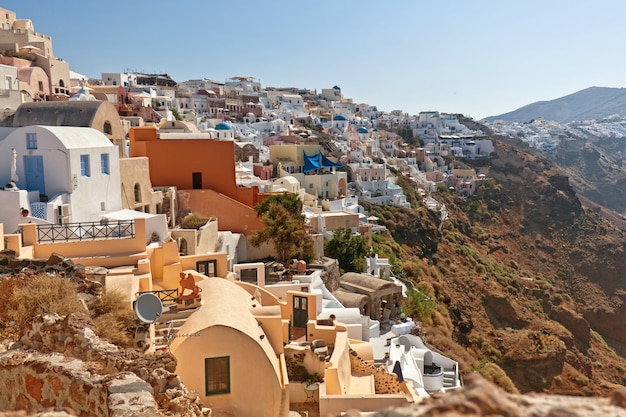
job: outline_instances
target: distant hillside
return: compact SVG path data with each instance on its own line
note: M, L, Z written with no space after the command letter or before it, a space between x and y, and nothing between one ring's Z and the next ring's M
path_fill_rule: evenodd
M474 370L506 389L527 392L606 396L626 383L626 275L626 233L610 220L623 221L620 216L607 216L602 207L582 205L564 173L549 160L529 152L528 145L516 138L500 140L493 136L496 156L487 161L471 160L464 162L488 170L488 180L477 189L474 197L463 199L443 188L433 196L447 208L448 219L442 223L438 216L423 206L411 209L363 204L367 211L388 229L394 241L385 243L382 236L376 236L374 248L380 255L392 259L401 269L399 276L413 283L423 295L403 304L403 311L423 322L423 334L428 342L459 362L462 373Z
M626 116L626 88L591 87L554 100L536 102L522 107L514 111L500 115L484 118L488 121L500 120L507 121L527 122L542 117L547 120L552 120L563 123L579 120L587 120L603 118L614 115Z

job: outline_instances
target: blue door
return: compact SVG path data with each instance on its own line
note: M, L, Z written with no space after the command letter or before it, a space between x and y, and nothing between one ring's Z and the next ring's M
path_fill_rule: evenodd
M26 190L31 191L38 190L40 194L45 194L44 172L43 165L43 156L24 156L24 162L26 182Z

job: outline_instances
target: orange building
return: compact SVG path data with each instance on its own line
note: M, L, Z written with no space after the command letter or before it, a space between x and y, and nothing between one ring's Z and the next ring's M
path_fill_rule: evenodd
M237 187L235 175L235 153L233 141L211 139L204 133L159 133L156 127L152 126L131 127L129 134L130 146L130 157L139 157L144 156L149 158L150 179L154 187L175 186L178 191L178 213L192 212L204 216L218 217L220 229L248 235L254 231L263 229L263 225L252 208L262 199L257 187Z

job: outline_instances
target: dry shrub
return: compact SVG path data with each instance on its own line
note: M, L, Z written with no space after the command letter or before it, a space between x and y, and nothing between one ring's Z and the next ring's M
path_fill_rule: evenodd
M419 264L412 259L400 263L402 268L410 279L416 279L420 274L420 268Z
M36 315L57 313L62 316L85 309L77 294L76 285L65 279L56 275L38 274L34 273L30 274L22 273L0 281L0 303L3 307L0 311L0 324L4 335L10 335L14 338L19 339L29 327L32 320Z
M491 362L487 362L479 371L486 379L508 392L518 394L519 392L512 381L502 369L496 364Z
M452 337L453 330L454 330L452 322L450 318L444 308L436 304L435 307L431 314L432 320L432 326L437 328L443 332L449 337Z
M437 351L459 363L459 369L462 374L470 370L471 369L471 365L475 360L472 355L468 351L466 347L462 346L455 342L448 336L444 334L437 329L429 328L424 331L424 339L428 346L430 348Z
M57 275L39 274L33 271L29 271L11 276L0 281L0 314L0 337L9 337L14 340L19 340L29 327L33 318L38 315L55 313L61 316L85 310L85 306L81 301L75 284ZM115 291L110 291L91 302L88 306L99 336L123 347L131 347L133 343L132 333L136 326L136 319L128 301L119 293Z
M92 317L96 326L98 336L106 339L113 343L123 347L133 347L133 341L132 333L136 327L136 318L127 300L117 291L108 291L100 297L94 300L89 306Z
M205 217L194 213L190 213L179 221L179 226L184 229L198 229L205 225L209 221L214 219L211 217Z

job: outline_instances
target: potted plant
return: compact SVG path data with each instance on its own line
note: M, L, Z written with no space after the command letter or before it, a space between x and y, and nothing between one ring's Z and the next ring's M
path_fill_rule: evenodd
M317 384L323 382L323 377L319 375L316 373L312 374L308 374L303 382L305 386L309 386L315 384Z

